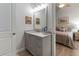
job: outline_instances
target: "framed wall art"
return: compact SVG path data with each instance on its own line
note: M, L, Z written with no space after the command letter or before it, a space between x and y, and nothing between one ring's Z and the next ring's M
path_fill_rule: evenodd
M32 24L32 17L28 16L25 16L25 24Z
M40 25L40 18L36 18L36 25Z
M68 24L69 22L69 17L65 16L61 17L60 16L58 23L61 24Z

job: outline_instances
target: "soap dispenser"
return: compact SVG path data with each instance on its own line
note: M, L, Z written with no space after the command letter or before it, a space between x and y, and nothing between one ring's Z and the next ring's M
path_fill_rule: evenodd
M42 28L42 31L45 32L47 31L47 26L46 26Z
M47 30L47 26L44 27L44 32L48 31Z

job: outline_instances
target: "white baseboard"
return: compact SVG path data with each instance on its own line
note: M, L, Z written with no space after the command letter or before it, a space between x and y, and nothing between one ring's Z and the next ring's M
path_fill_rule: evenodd
M19 52L25 50L25 48L20 48L22 49L18 49L17 52Z

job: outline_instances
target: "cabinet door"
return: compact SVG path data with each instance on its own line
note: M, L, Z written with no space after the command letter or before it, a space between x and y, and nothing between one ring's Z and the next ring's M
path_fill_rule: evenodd
M29 34L24 35L26 36L26 40L25 38L26 44L25 45L27 50L29 50L33 55L37 56L41 56L42 54L42 38L40 37Z
M42 43L42 47L43 51L42 52L43 54L41 55L46 56L51 56L51 36L46 36L48 37L43 38Z
M25 34L25 44L26 42L25 46L28 51L30 47L30 34Z
M34 41L35 37L34 36L30 34L30 38L29 41L30 39L29 44L29 51L34 55L36 54L34 53L35 51L35 45L34 47L35 39Z
M42 38L37 36L32 35L31 38L32 38L31 41L31 47L32 51L35 56L41 56L42 54Z
M37 57L38 56L42 56L42 39L44 39L40 37L36 37L34 45L35 45L35 49Z

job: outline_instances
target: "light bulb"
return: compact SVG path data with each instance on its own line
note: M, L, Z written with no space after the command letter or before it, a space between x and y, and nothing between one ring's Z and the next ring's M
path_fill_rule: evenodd
M59 8L63 8L65 5L66 4L61 4L60 3Z
M31 11L35 12L43 9L47 7L47 4L43 4L41 5L36 7Z

